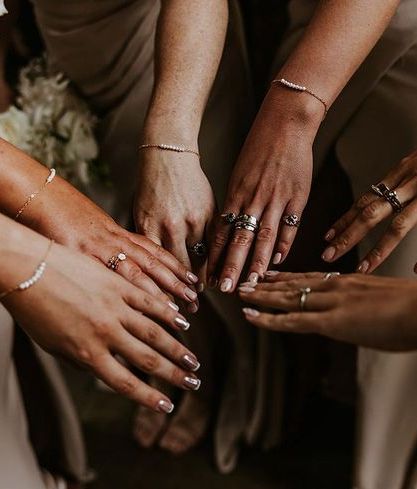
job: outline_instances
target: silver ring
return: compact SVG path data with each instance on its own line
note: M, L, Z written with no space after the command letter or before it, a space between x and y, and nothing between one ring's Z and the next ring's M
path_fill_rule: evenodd
M221 214L221 218L228 224L232 224L235 223L237 217L235 213L231 212L232 213L225 213Z
M301 222L300 218L298 215L294 214L289 214L291 215L284 215L282 219L283 223L291 227L299 227Z
M342 275L338 272L327 272L323 278L323 280L325 280L326 281L339 276Z
M371 188L372 192L378 196L385 199L391 206L393 208L394 212L398 213L402 212L403 208L402 204L399 200L396 191L391 190L388 186L383 183L376 185L372 185Z
M246 214L240 214L236 219L234 225L235 225L235 229L244 229L248 230L252 232L256 232L257 231L259 227L259 223L258 219L254 216Z
M122 252L119 252L118 254L111 257L108 261L106 267L114 271L117 271L121 262L126 261L127 257L126 253Z
M204 241L200 241L198 242L197 242L193 245L189 247L188 248L189 251L195 255L199 257L203 257L207 255L207 246L205 242Z
M258 227L252 224L244 222L239 221L235 223L235 230L239 230L244 229L253 233L256 233L258 229Z
M300 310L301 312L305 311L306 307L307 298L308 296L312 291L313 290L309 287L305 287L307 288L302 288L298 291L300 291Z

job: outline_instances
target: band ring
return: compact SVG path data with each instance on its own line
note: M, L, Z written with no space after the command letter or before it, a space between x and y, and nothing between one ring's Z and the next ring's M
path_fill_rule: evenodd
M245 229L254 233L256 233L259 228L259 223L258 219L254 216L247 214L240 214L235 220L234 225L236 230L243 229Z
M121 262L126 261L127 257L126 253L122 252L119 252L118 254L111 257L108 261L106 267L114 271L117 271Z
M339 276L341 275L340 272L327 272L323 278L323 280L325 280L326 281Z
M296 214L289 214L291 215L287 215L283 216L282 221L285 225L292 227L299 227L301 222L300 217Z
M312 292L312 289L309 287L305 287L307 288L301 288L299 289L300 295L300 311L302 312L306 310L306 304L308 295Z
M391 206L393 208L394 212L399 213L403 211L403 206L399 200L396 191L392 190L386 185L383 183L379 183L381 184L371 186L371 189L374 194L380 197L385 199Z
M198 257L203 257L207 255L207 251L208 251L206 243L203 241L198 241L193 245L187 248L193 254Z
M237 217L235 213L231 212L229 213L225 213L221 214L221 218L225 221L225 223L230 225L235 223Z

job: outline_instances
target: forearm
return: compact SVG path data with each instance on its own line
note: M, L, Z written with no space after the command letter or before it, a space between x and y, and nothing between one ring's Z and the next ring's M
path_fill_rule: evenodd
M227 27L228 9L227 0L195 0L191 3L187 0L163 0L156 36L155 71L155 84L143 135L143 141L172 144L196 145L203 112L221 59Z

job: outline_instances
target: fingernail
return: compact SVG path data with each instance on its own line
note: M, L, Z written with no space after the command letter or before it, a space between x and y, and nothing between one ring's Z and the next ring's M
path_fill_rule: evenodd
M176 317L174 321L179 327L185 331L187 331L190 327L190 323L184 319L180 317Z
M261 313L257 310L249 308L244 308L242 309L245 315L252 317L258 317L260 314Z
M194 372L195 372L199 369L201 365L195 357L188 354L185 354L182 358L182 364L183 364L185 368L189 369Z
M196 378L190 377L188 377L188 376L184 378L184 386L193 390L196 391L200 388L201 384L201 380Z
M186 274L187 278L188 279L190 283L194 284L198 282L198 280L199 280L197 276L191 272L188 271Z
M333 247L328 247L324 252L322 256L322 259L325 261L331 261L334 257L336 253L336 248L332 246Z
M224 278L220 285L220 290L225 293L230 291L231 290L233 286L233 282L232 279L228 278Z
M197 286L197 292L200 293L204 292L205 288L205 284L203 283L199 283Z
M273 264L276 265L280 264L282 259L282 254L279 252L275 254L273 258Z
M187 287L185 290L185 296L191 301L195 301L197 298L197 293L191 289Z
M274 277L280 273L281 272L277 271L271 270L273 271L267 271L265 274L266 277Z
M368 270L370 266L370 263L366 260L365 260L358 266L357 270L358 272L363 273L365 274Z
M259 274L255 272L252 272L248 277L248 281L252 283L257 283L259 279Z
M190 304L189 304L187 308L187 311L192 314L195 314L198 310L198 305L194 302Z
M210 288L216 288L218 284L218 279L217 281L216 277L212 276L209 279L208 284Z
M251 293L255 291L255 288L247 286L241 286L240 288L239 286L239 291L245 293Z
M157 410L164 413L169 414L173 412L174 408L174 404L170 401L164 400L160 400L157 405Z
M179 306L176 304L170 301L168 301L168 306L174 310L177 311L179 311Z
M249 287L254 288L259 284L252 282L244 282L240 284L239 283L239 287Z
M334 229L330 229L325 236L325 240L327 241L331 241L334 238L336 233Z

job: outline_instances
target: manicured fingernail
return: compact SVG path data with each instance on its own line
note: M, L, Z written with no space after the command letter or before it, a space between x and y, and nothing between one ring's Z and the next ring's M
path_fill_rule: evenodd
M191 272L188 271L186 274L187 278L188 279L190 283L194 284L198 282L198 280L199 280L197 276Z
M325 261L331 261L334 257L336 253L336 248L332 246L330 247L328 247L324 252L322 256L322 259Z
M239 284L239 287L249 287L254 288L259 284L252 282L242 282L243 283Z
M245 315L252 317L258 317L260 314L261 313L257 310L249 308L244 308L242 309Z
M190 327L190 323L184 319L180 317L176 317L174 321L179 327L185 331L187 331Z
M184 378L184 386L193 390L196 391L200 388L201 384L201 380L196 378L190 377L188 377L188 376Z
M233 286L233 282L232 279L228 278L224 278L226 279L223 279L220 285L220 290L225 293L230 291L231 290Z
M157 410L164 413L169 414L173 412L174 408L174 404L170 401L164 400L160 400L157 405Z
M335 236L336 232L334 229L330 229L325 236L325 240L327 241L331 241Z
M282 259L282 254L279 252L275 254L272 261L273 261L273 264L276 265L280 264Z
M182 363L184 367L194 372L196 372L200 367L201 366L197 359L193 356L188 354L185 354L182 358Z
M248 277L248 281L252 283L257 283L259 279L259 274L255 272L252 272Z
M240 292L247 293L251 293L255 291L255 289L254 287L246 286L240 286L239 289Z
M170 301L168 301L168 306L174 310L177 311L179 311L179 306L176 304Z
M370 263L366 260L365 260L358 266L357 270L359 273L363 273L365 274L368 270L370 266Z
M281 272L274 270L270 271L267 271L265 274L266 277L274 277L276 276Z
M217 281L216 277L212 276L210 277L209 278L208 284L210 288L216 288L218 284L218 279Z
M184 293L187 298L191 301L195 301L197 298L197 293L191 289L187 287Z
M198 311L199 307L198 307L197 303L193 302L194 303L189 304L187 308L187 310L189 313L194 314Z
M200 293L204 292L205 288L205 284L203 283L199 283L197 286L197 292Z

